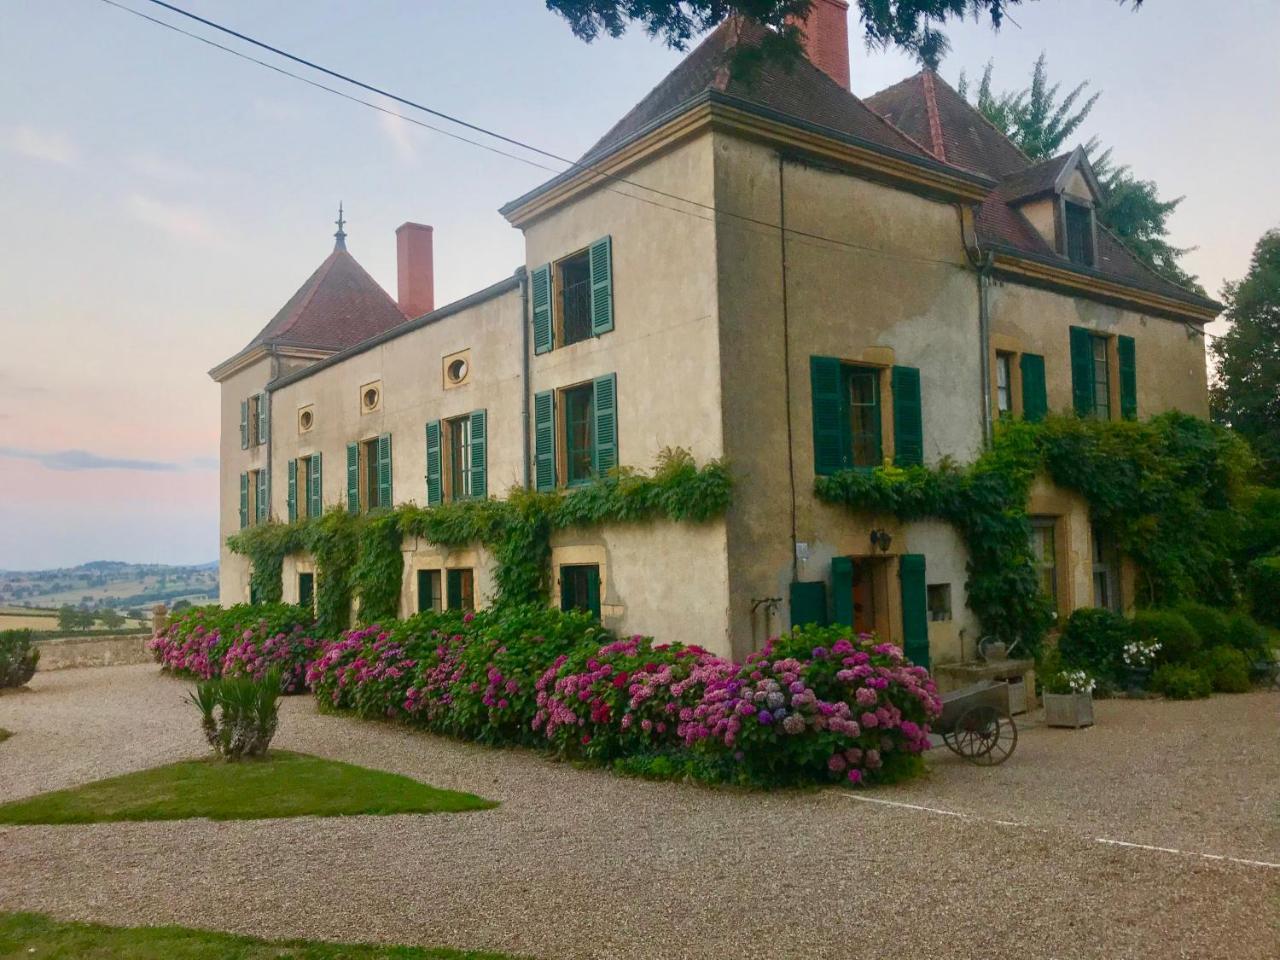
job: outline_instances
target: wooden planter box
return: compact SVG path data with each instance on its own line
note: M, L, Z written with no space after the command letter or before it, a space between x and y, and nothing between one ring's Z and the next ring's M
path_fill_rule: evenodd
M1055 727L1079 728L1094 725L1092 693L1055 694L1046 692L1042 695L1045 711L1046 726Z

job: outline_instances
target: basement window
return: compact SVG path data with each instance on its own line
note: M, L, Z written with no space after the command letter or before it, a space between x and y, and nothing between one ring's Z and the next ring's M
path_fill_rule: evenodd
M951 587L950 583L927 584L927 605L930 621L936 622L952 620Z

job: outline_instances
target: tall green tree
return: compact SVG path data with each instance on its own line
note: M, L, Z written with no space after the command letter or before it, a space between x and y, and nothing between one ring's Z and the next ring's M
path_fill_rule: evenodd
M1265 233L1255 247L1248 272L1242 280L1225 284L1221 294L1226 307L1224 318L1232 323L1227 333L1213 342L1211 350L1216 362L1218 381L1211 393L1214 416L1246 437L1254 445L1266 483L1280 486L1280 228Z
M777 29L776 41L766 53L784 59L800 55L799 35L790 21L807 13L811 0L545 0L547 8L566 18L574 34L589 43L603 33L619 37L631 23L642 25L650 36L659 37L669 46L683 50L692 38L736 14L749 17ZM852 0L870 48L898 47L911 53L928 65L935 67L950 46L940 28L947 20L971 15L975 20L986 16L995 30L1001 27L1008 11L1031 0ZM1137 9L1143 0L1116 0Z
M1043 52L1034 64L1029 87L998 92L992 87L993 63L987 63L972 100L979 111L1018 146L1032 160L1049 159L1066 151L1101 96L1101 91L1088 93L1089 81L1082 82L1061 96L1061 83L1050 83ZM1204 293L1196 278L1183 269L1178 259L1192 248L1177 248L1168 242L1168 218L1184 199L1161 200L1156 183L1136 177L1127 165L1114 165L1110 149L1100 150L1096 136L1084 144L1103 191L1098 211L1099 219L1141 260L1164 277L1187 288ZM969 99L969 83L963 72L957 89Z

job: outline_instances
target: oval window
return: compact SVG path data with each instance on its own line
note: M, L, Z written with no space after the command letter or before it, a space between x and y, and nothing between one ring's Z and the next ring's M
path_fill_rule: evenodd
M371 409L377 406L378 400L378 392L376 388L370 388L365 391L363 398L364 405L367 409Z
M309 430L313 424L313 413L309 410L304 410L300 416L300 424L303 430Z
M450 381L454 383L461 383L466 377L469 370L468 365L466 360L462 358L457 358L448 365L447 371L447 375Z

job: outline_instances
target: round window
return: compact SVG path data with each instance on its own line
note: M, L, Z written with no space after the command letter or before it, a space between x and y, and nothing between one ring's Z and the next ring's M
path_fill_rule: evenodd
M309 430L313 424L313 412L310 410L304 410L300 415L300 424L303 430Z
M363 398L363 402L366 409L371 409L377 406L379 396L377 388L369 388L364 393Z
M447 372L448 379L454 383L461 383L466 377L469 370L468 364L465 359L459 358L454 360L448 365Z

